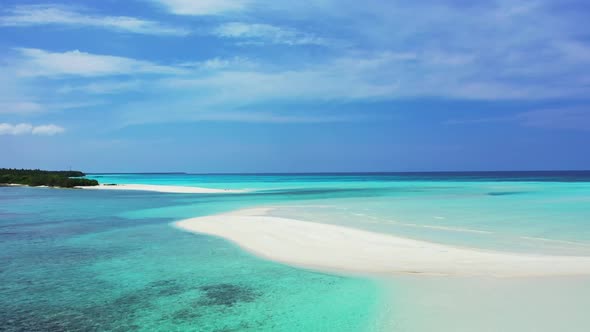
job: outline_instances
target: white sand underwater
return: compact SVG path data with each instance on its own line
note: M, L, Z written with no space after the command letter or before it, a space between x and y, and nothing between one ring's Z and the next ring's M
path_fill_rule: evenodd
M102 184L98 186L89 186L79 187L79 188L95 190L126 190L147 191L167 193L214 193L238 193L245 192L245 190L238 190L222 189L198 187L186 186L155 185L135 184L128 184L106 185Z

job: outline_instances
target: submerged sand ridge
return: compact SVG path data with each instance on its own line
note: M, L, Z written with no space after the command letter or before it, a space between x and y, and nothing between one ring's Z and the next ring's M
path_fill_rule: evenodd
M221 189L214 188L210 188L186 186L157 185L133 184L126 184L106 185L102 184L98 186L82 187L78 188L97 190L125 190L146 191L166 193L204 193L202 194L211 193L242 193L247 191L245 190Z
M349 273L368 275L386 275L409 274L512 277L547 276L590 275L590 257L582 256L567 256L537 255L483 250L458 247L410 239L338 226L270 216L268 214L270 208L260 208L241 210L224 214L194 218L177 222L175 226L188 231L222 237L261 257L295 266L316 269L324 271L339 271Z

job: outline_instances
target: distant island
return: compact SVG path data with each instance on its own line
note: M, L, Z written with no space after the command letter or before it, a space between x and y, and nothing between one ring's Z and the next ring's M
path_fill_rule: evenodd
M48 171L42 170L12 169L0 168L0 185L13 184L33 186L43 186L67 188L71 188L79 186L96 186L99 184L97 180L83 178L85 174L79 171Z

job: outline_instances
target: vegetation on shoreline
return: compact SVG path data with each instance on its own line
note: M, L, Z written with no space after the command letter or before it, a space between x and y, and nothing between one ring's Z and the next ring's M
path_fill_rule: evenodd
M0 184L18 184L32 186L46 186L53 187L72 188L78 186L95 186L99 184L98 181L84 178L80 178L86 175L79 171L46 171L42 170L10 169L0 168Z

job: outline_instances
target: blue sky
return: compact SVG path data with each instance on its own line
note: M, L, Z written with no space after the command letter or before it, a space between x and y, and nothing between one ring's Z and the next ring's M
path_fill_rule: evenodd
M267 172L590 169L590 32L587 28L590 4L581 0L499 1L476 2L463 0L387 1L318 0L314 1L205 0L55 1L49 2L2 0L0 16L0 166L63 169L70 167L92 172L109 171Z

